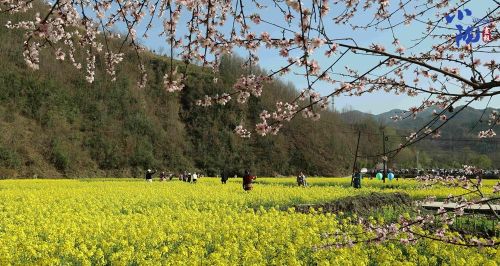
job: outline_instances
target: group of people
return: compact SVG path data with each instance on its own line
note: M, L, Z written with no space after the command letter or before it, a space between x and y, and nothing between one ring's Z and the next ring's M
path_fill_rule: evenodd
M196 183L199 177L199 176L196 172L192 174L185 171L184 173L179 175L179 180L186 182L195 183ZM147 182L151 182L153 181L153 177L157 172L157 170L147 169L146 173L145 174L145 178ZM174 176L172 173L167 174L163 171L162 171L159 176L159 181L161 181L172 180Z
M252 175L249 170L245 170L245 172L243 176L243 180L242 184L244 191L249 191L253 189L253 183L256 179L256 176ZM199 176L196 172L192 174L185 171L184 173L179 175L179 180L186 182L192 183L196 183L199 177ZM297 178L297 182L298 186L302 186L304 187L308 186L305 175L301 171ZM146 182L153 182L153 177L157 170L147 169L145 176ZM165 174L165 172L161 172L159 178L160 176L160 181L166 181L168 177L170 181L173 179L173 174ZM229 178L228 172L224 171L221 174L221 183L226 184Z
M161 182L162 181L166 181L168 177L169 180L172 180L174 176L173 174L169 173L168 176L165 172L161 172L159 176Z
M353 173L351 181L351 185L355 188L361 188L361 184L362 174L359 168L355 167L353 170ZM370 170L364 169L364 171L370 179L371 180L375 177L378 179L383 179L385 184L384 171L382 170L376 170L378 169ZM386 174L387 178L390 180L394 179L399 180L399 176L394 174L394 171L391 169L387 169Z
M192 173L188 172L185 171L183 174L179 175L179 180L186 182L192 183L196 183L199 177L199 176L196 172Z
M249 191L253 189L253 181L256 180L256 176L251 175L250 171L249 170L245 170L243 177L243 181L242 185L244 190L247 191ZM223 171L221 174L221 182L222 184L226 184L229 178L229 175L227 171Z

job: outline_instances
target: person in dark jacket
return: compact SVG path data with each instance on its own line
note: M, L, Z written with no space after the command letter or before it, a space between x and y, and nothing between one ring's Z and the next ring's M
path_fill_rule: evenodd
M153 175L156 173L156 170L154 171L150 169L149 169L146 171L145 178L147 182L152 182Z
M245 170L245 173L243 177L243 188L245 191L249 191L253 189L253 182L256 178L256 177L251 175L249 170Z
M226 171L224 171L226 170L222 171L221 176L221 182L222 184L226 184L226 183L228 179L228 175Z
M358 168L355 168L354 171L352 179L353 177L353 187L356 188L361 188L361 174Z

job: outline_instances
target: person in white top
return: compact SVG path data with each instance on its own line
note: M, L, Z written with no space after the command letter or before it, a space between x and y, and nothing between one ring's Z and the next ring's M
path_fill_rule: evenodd
M197 182L198 176L196 173L193 173L192 178L192 182L195 183Z

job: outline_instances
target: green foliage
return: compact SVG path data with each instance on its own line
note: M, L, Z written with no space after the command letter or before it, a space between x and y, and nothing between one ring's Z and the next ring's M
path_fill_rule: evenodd
M67 151L68 149L63 146L60 141L56 140L53 140L51 144L50 156L50 160L53 165L60 171L64 172L69 169L70 164L70 160L69 155Z
M118 169L125 166L125 159L122 154L123 154L119 149L119 143L116 139L112 138L109 139L102 135L96 133L96 135L89 137L85 143L85 144L89 151L93 160L96 161L101 169L111 170L112 169Z
M481 154L476 154L470 161L470 165L472 165L485 169L491 168L492 166L492 161L487 155Z
M143 168L143 169L150 168L155 164L155 157L152 152L153 148L150 142L148 142L142 139L138 141L137 145L136 145L129 162L131 166Z
M10 168L13 169L19 167L21 164L21 160L17 152L13 150L8 148L9 147L0 146L0 167Z

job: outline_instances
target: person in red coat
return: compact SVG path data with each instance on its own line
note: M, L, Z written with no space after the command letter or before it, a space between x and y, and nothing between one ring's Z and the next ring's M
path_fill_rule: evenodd
M257 179L256 178L256 177L251 175L249 170L245 170L245 173L243 177L243 189L246 191L252 190L253 186L253 180Z

